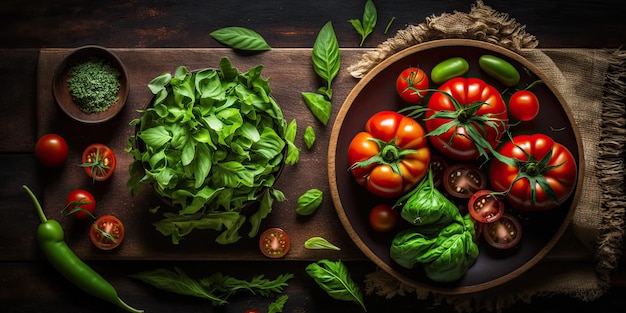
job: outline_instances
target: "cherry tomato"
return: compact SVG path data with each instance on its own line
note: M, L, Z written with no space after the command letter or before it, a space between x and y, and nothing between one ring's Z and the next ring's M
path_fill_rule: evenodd
M476 192L486 188L486 178L483 172L474 165L466 163L457 163L447 168L444 173L443 180L443 184L446 191L452 196L459 198L469 198Z
M402 71L399 75L396 81L396 90L400 97L405 101L412 104L419 104L423 98L427 93L425 90L427 90L429 86L429 80L425 72L421 68L413 67L409 67Z
M428 109L425 115L425 125L428 132L434 132L439 134L428 137L433 146L443 154L457 160L473 160L482 155L486 155L490 150L498 145L503 134L505 134L508 127L508 115L506 106L499 92L496 88L477 78L456 77L444 82L430 97L428 101Z
M82 165L87 175L95 181L103 181L108 179L114 172L116 165L116 158L114 153L110 148L105 145L96 143L89 146L83 151L82 160Z
M430 163L430 167L432 172L433 178L433 182L435 187L439 187L442 183L444 174L449 165L446 160L442 157L438 155L432 155L431 158Z
M498 249L508 249L514 247L520 242L522 235L522 228L520 222L512 215L508 213L505 213L495 222L483 225L483 236L490 245Z
M505 208L503 200L498 196L493 194L493 191L489 190L479 190L471 196L468 202L468 209L470 214L474 220L480 223L491 223L497 221L504 213Z
M538 115L540 106L539 105L539 101L536 95L532 92L528 90L519 90L514 93L509 100L509 112L511 116L521 121L529 121L533 119Z
M270 228L265 231L261 234L259 242L259 246L261 251L266 257L271 258L281 258L285 256L288 252L290 248L290 241L289 237L285 231L279 228Z
M96 207L96 202L94 196L89 192L85 190L79 189L75 189L69 193L66 199L66 205L64 209L63 208L63 213L67 216L71 215L78 219L85 219L88 217L96 218L92 215Z
M259 313L259 311L253 309L249 309L244 312L246 313Z
M120 245L124 238L125 233L123 224L117 217L110 215L105 215L98 218L92 225L90 229L90 236L91 240L95 246L103 250L110 250L115 248Z
M498 152L505 157L510 158L515 161L507 164L495 158L489 169L490 184L495 191L508 191L505 199L515 208L525 211L538 211L554 208L566 201L576 188L578 169L576 160L568 148L555 141L545 134L515 135L512 140L507 142L499 148Z
M382 232L386 232L390 231L396 227L398 219L398 212L391 207L390 205L386 204L378 204L370 211L369 220L371 226L375 231Z
M370 117L365 126L366 131L356 134L352 140L348 149L348 164L351 172L357 182L365 187L368 191L377 196L391 198L399 196L413 189L428 173L430 158L430 153L422 126L414 119L392 111L381 111Z
M60 135L54 134L46 134L39 139L36 144L35 149L35 153L36 157L44 166L51 167L55 167L59 166L64 163L67 158L68 154L68 146L66 141Z
M474 226L475 234L473 238L473 241L476 242L481 238L484 228L485 223L481 223L474 220Z

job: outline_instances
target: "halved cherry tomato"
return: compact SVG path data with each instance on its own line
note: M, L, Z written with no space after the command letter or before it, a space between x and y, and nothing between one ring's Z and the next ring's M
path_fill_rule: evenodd
M473 165L468 163L457 163L447 168L443 177L443 182L445 190L452 196L459 198L469 198L476 192L480 190L485 189L487 184L485 174L480 169Z
M48 167L55 167L59 166L64 163L67 158L69 149L67 143L64 138L59 135L55 134L46 134L39 139L36 144L35 149L35 155L39 162Z
M432 172L433 178L433 182L435 187L439 187L442 183L444 174L446 170L449 166L448 162L442 157L438 155L433 154L431 157L430 163L430 167Z
M492 223L498 220L504 213L505 209L503 200L490 190L479 190L471 196L468 202L468 209L470 214L475 221L482 223Z
M366 123L365 127L366 131L356 134L352 140L348 149L348 165L352 174L360 185L365 186L368 191L378 196L390 198L397 197L414 188L426 175L429 169L430 153L422 126L414 119L392 111L382 111L373 115Z
M125 233L123 224L117 217L110 215L105 215L98 218L92 225L90 229L90 236L91 240L95 246L103 250L110 250L119 246L123 240Z
M81 167L83 166L87 175L95 181L103 181L108 179L114 172L116 165L116 158L114 153L110 148L103 144L96 143L89 146L83 151Z
M484 226L485 224L475 221L473 222L474 226L475 234L473 238L473 241L476 242L481 238L484 228Z
M89 192L85 190L79 189L75 189L69 193L66 199L66 205L62 212L67 216L71 215L78 219L85 219L89 217L95 218L93 214L96 208L96 202L94 196Z
M285 231L279 228L270 228L263 232L260 237L259 242L259 246L261 251L266 257L271 258L281 258L285 256L288 252L290 248L290 241L289 237Z
M388 232L395 228L397 224L398 218L398 212L391 207L390 205L386 204L378 204L370 211L369 220L371 226L375 231L382 232Z
M508 249L514 247L520 242L522 235L522 227L518 219L509 213L505 213L495 222L483 225L483 235L486 241L492 246L498 249Z
M415 67L408 67L400 73L396 81L396 91L402 99L408 103L417 104L421 102L421 101L427 93L425 90L427 90L429 86L429 80L425 72L421 68Z
M517 91L510 97L508 105L509 111L511 116L521 121L529 121L533 119L538 115L540 106L539 105L539 101L536 95L532 92L526 89Z

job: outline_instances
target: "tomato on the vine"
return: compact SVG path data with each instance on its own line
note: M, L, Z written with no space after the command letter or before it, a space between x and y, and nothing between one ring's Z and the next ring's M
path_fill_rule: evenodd
M352 140L348 149L348 163L350 171L358 183L364 186L370 192L378 196L391 198L399 196L414 188L426 175L429 169L430 153L422 126L414 119L392 111L382 111L373 115L366 123L366 131L358 133Z
M397 224L398 218L398 212L392 208L392 206L388 204L380 204L375 206L374 206L369 215L369 221L370 225L375 231L382 232L388 232L394 229Z
M509 249L516 246L521 241L522 235L522 226L518 219L509 213L505 213L496 221L492 223L484 224L482 232L484 237L488 244L497 249Z
M114 172L116 165L116 158L114 153L107 145L97 143L89 145L83 152L82 157L82 165L87 175L96 181L103 181L108 179Z
M534 211L550 209L556 207L568 199L575 189L577 182L577 164L571 152L566 147L544 134L533 134L531 135L520 135L513 137L511 141L504 144L498 151L504 158L494 159L489 170L490 183L495 191L507 191L505 199L515 208L525 211Z
M124 238L125 232L123 223L116 217L111 215L105 215L98 218L92 225L90 229L90 237L93 244L97 247L103 250L110 250L119 246L122 242Z
M96 202L94 196L89 192L85 190L81 189L76 189L71 191L68 195L66 199L66 205L64 209L63 208L63 213L67 216L71 215L78 219L85 219L89 217L95 218L93 214L96 208Z
M497 89L478 78L472 78L456 77L445 82L430 97L425 117L425 124L429 134L429 138L434 147L445 155L458 160L472 160L482 156L487 156L499 143L502 136L508 127L508 115L505 103Z
M532 92L525 89L517 91L510 97L508 107L509 105L509 112L511 116L521 121L529 121L533 119L538 115L540 106L539 105L539 101L536 95Z
M499 196L495 195L493 191L484 189L476 192L471 196L468 202L468 211L474 220L481 223L492 223L496 221L504 214L505 208L503 200Z
M55 134L47 134L38 139L35 148L35 155L39 162L45 166L50 167L55 167L59 166L64 163L67 158L69 149L67 143L64 138L59 135Z
M421 68L415 67L408 67L399 74L396 81L396 91L401 98L408 103L417 104L426 96L429 85L429 80L425 72Z
M469 198L476 192L486 188L487 184L486 178L482 170L472 164L466 163L458 163L448 167L444 172L443 181L444 187L448 194L457 198Z

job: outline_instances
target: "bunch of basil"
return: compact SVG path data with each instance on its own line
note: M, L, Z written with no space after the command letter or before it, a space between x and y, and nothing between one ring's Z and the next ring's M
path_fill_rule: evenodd
M220 60L220 69L206 69L190 72L183 65L177 68L173 77L168 73L156 77L147 85L155 96L151 106L141 112L141 117L131 122L137 129L136 136L130 136L127 151L135 158L130 167L130 178L127 184L132 196L136 195L144 184L151 185L158 194L169 200L180 211L164 213L165 218L154 224L159 232L172 238L172 242L176 244L194 229L211 229L222 232L215 240L222 245L240 240L239 230L248 218L242 212L242 208L251 201L259 200L260 204L255 212L249 216L250 228L248 236L253 238L258 233L260 222L271 212L273 201L284 201L284 194L273 187L284 160L286 122L280 108L270 96L271 90L267 80L261 77L261 64L242 74L233 67L229 59L225 57Z
M462 216L456 206L435 188L431 171L428 176L413 190L398 200L396 206L402 206L401 217L415 226L402 231L394 237L390 250L391 258L400 265L406 268L412 268L418 263L422 264L427 277L435 281L448 282L460 279L474 262L479 252L478 247L473 240L475 233L473 222L469 214Z

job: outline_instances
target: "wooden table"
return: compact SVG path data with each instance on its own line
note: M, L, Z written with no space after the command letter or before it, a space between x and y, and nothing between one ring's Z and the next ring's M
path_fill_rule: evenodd
M320 27L329 19L333 22L342 51L342 65L350 64L364 52L406 25L422 22L427 16L455 10L468 11L473 1L454 3L435 1L377 1L379 25L361 49L358 36L346 20L361 17L363 6L362 1L330 1L323 3L308 1L219 1L183 4L172 1L130 1L104 6L90 3L31 1L5 1L0 7L3 24L0 28L0 63L5 79L1 87L0 156L0 219L3 225L0 235L0 301L7 312L109 312L114 308L93 300L68 283L43 260L33 238L38 221L30 201L21 189L22 183L30 186L42 199L51 218L59 219L64 195L73 186L94 188L99 195L106 195L99 204L104 210L131 210L136 218L127 221L128 237L120 249L110 252L97 251L83 234L86 226L71 220L62 220L68 234L67 241L78 254L113 283L126 301L149 312L242 312L251 308L265 310L268 301L255 297L239 297L226 307L215 309L202 300L165 293L131 279L127 275L154 268L179 266L190 274L202 276L219 271L241 277L262 273L271 277L288 271L296 275L287 291L290 297L286 312L353 312L357 308L351 303L331 300L304 272L305 265L320 258L343 259L357 282L376 268L351 241L336 218L330 197L326 198L317 215L307 219L297 218L292 211L298 195L310 188L328 189L325 169L328 137L331 129L318 123L308 114L300 97L300 91L315 90L318 83L309 63L310 50ZM287 193L289 201L276 207L263 226L277 225L289 230L294 242L301 243L312 235L322 235L342 247L342 252L310 251L297 244L285 260L268 260L258 253L253 239L230 246L219 246L196 234L180 246L172 246L168 239L156 233L148 222L155 217L145 211L156 199L144 191L139 198L131 199L124 186L128 174L122 170L116 173L112 181L95 186L70 164L77 163L77 153L88 143L95 140L107 143L122 152L126 137L133 132L127 121L138 116L134 110L145 104L151 95L145 84L153 77L178 65L193 67L215 66L222 55L229 56L235 66L243 70L260 63L269 64L263 74L272 77L271 84L288 120L297 116L301 131L309 124L316 127L318 142L312 151L303 151L300 163L284 173L277 185ZM88 44L96 44L112 48L129 67L134 81L127 108L114 121L87 129L64 116L54 105L49 84L54 66L69 49ZM528 1L523 5L513 5L506 1L493 1L486 3L527 25L528 32L538 37L541 47L617 48L626 42L626 26L620 1ZM540 312L587 308L599 312L615 310L624 301L616 296L626 291L625 274L622 270L615 273L614 286L599 302L583 303L564 297L533 300L532 304L519 304L507 311L520 312L530 309ZM224 26L245 26L262 34L275 51L252 55L237 54L214 41L208 33ZM38 136L49 130L66 134L71 147L69 163L60 171L46 171L38 165L32 152ZM393 306L382 297L372 296L365 299L370 311L403 312L414 310L445 312L451 309L405 298L393 299ZM334 114L356 81L343 70L335 81ZM585 253L571 253L572 263L588 257ZM396 19L387 35L383 34L384 27L393 15ZM300 78L297 88L289 81L295 76ZM120 203L128 204L124 208L106 206Z

